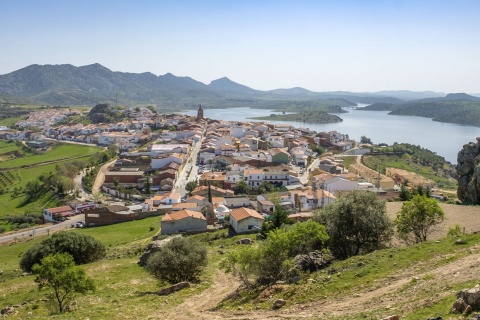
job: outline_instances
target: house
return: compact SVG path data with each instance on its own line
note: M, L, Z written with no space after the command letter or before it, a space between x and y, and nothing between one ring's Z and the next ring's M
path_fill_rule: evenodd
M218 187L212 186L210 186L211 193L212 197L218 196L221 197L233 197L235 193L231 190L226 190ZM191 195L198 195L206 197L208 196L208 191L209 187L207 186L199 186L191 192Z
M183 210L177 211L165 215L162 219L161 224L161 235L168 234L190 232L202 232L207 230L207 221L205 217L199 212L188 210Z
M225 200L225 206L229 208L233 208L248 207L251 205L250 200L245 196L240 196L238 197L225 197L224 202Z
M43 212L44 223L51 222L57 222L61 220L66 217L72 216L75 214L70 206L61 206L63 207L59 207L44 209Z
M274 203L268 200L257 200L257 208L260 212L270 214L274 212L275 208L275 207Z
M242 233L246 233L260 230L264 222L264 218L256 211L252 209L246 208L239 208L234 210L230 214L230 224L233 229L237 234Z
M270 150L269 151L271 155L271 162L286 164L289 164L290 160L290 156L289 153L282 149L278 148L274 148Z

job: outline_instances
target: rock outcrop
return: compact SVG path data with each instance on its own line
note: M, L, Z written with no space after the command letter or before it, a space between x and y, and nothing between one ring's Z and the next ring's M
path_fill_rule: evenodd
M456 174L458 183L457 197L465 204L480 204L480 137L477 137L477 143L471 142L463 146L463 149L459 151L457 158Z
M473 310L480 310L480 286L478 285L474 288L461 290L457 295L457 300L453 304L452 308L452 312L463 313L469 313Z
M325 254L319 251L313 251L305 254L298 255L294 257L294 261L295 267L303 271L309 271L311 272L325 268L329 265L333 258L327 254Z
M190 283L188 282L182 282L175 284L166 288L161 289L158 293L160 295L168 295L185 288L189 288L190 287Z
M156 240L149 243L145 251L140 258L138 263L141 267L146 265L148 260L152 255L160 250L160 248L170 241L174 238L177 237L181 237L178 235L174 236L172 236L162 240Z

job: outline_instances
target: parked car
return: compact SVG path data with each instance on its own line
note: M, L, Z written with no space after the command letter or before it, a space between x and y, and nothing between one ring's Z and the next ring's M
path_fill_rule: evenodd
M76 227L79 228L83 228L85 225L86 224L82 221L78 221L76 224ZM73 228L73 225L72 226Z

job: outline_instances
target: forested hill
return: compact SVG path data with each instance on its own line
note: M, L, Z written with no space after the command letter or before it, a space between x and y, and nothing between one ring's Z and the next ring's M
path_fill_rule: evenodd
M476 126L480 127L480 98L461 93L463 94L450 94L443 98L424 99L413 101L407 103L394 105L395 104L377 103L358 110L390 111L390 115L405 115L426 117L431 118L435 121L459 124Z
M342 91L332 92L315 92L301 88L281 89L266 91L256 90L235 82L225 77L213 81L208 85L189 77L180 77L169 73L158 76L150 72L140 73L132 73L113 71L97 63L90 65L78 67L69 64L55 65L39 65L35 64L0 76L0 103L26 103L60 105L94 105L103 101L116 102L120 104L154 104L161 108L169 108L173 110L196 108L200 103L208 108L212 107L221 108L249 106L271 108L286 102L299 101L338 100L347 100L354 103L372 103L383 102L395 104L405 101L394 96L374 93L358 93Z

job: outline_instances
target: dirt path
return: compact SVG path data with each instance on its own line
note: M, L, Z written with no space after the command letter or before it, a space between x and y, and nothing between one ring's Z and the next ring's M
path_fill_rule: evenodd
M105 173L108 172L108 167L114 163L117 159L115 159L103 165L98 172L94 183L92 187L92 194L98 193L105 180Z
M239 282L233 277L224 273L225 272L219 270L211 279L213 282L209 288L197 295L195 295L189 298L184 302L170 309L152 315L147 318L152 319L167 319L184 320L203 319L207 320L214 319L223 319L226 317L220 312L209 311L215 307L229 294L239 286Z
M294 305L287 308L278 310L224 311L205 311L222 299L217 294L221 291L224 295L234 290L230 282L224 284L228 278L221 279L212 286L212 288L199 295L194 297L178 307L178 311L172 319L228 319L232 320L263 319L316 319L330 318L345 319L359 314L365 311L373 312L379 319L394 314L402 315L431 304L446 297L455 297L456 291L450 288L456 283L478 280L478 275L480 271L480 244L462 251L468 250L471 254L465 257L438 267L430 268L422 263L412 266L386 278L380 280L371 287L340 298L333 297L304 304ZM439 256L436 260L448 259L450 256Z
M449 260L452 255L444 255L438 256L432 261L418 263L389 276L378 280L365 288L359 288L348 296L322 298L310 303L294 305L278 310L243 310L227 311L223 310L211 311L219 302L238 287L238 281L220 271L211 280L213 282L210 288L163 313L152 315L151 319L174 319L178 320L207 319L226 319L235 320L258 319L319 319L329 318L344 319L352 316L356 316L365 311L373 312L378 319L394 314L402 315L431 304L446 297L454 297L457 292L451 288L457 283L479 280L480 268L480 244L469 248L460 248L455 254L468 255L452 262L446 263L436 267L431 267L440 262ZM432 235L432 239L444 237L449 227L459 224L463 229L464 225L468 233L480 231L480 208L441 204L446 214L446 220L436 233ZM387 203L388 213L392 218L400 210L402 203Z

